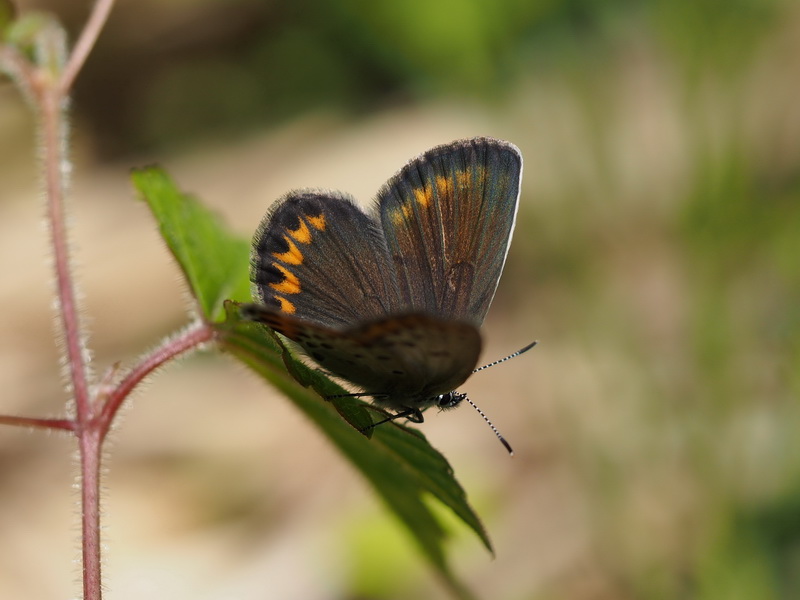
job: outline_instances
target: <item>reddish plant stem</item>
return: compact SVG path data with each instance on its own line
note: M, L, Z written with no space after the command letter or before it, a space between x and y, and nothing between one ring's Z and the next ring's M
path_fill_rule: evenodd
M73 48L63 72L57 89L62 96L66 98L73 83L95 43L103 27L114 4L114 0L97 0L94 5L90 16Z
M56 292L59 302L61 328L63 332L72 393L76 410L75 419L49 419L26 417L0 416L0 423L72 431L78 439L81 477L82 578L84 600L102 600L102 588L100 517L100 488L102 445L123 401L145 377L170 360L214 338L214 329L209 323L201 322L164 343L141 361L108 393L100 391L94 400L90 388L83 338L70 262L64 205L67 161L67 143L64 120L69 91L106 21L115 0L97 0L76 44L58 81L54 82L12 49L1 48L0 60L16 77L22 88L32 97L39 109L41 134L42 164L56 280Z
M75 428L74 420L66 419L57 419L13 416L9 415L0 415L0 424L19 426L23 426L46 429L62 430L72 432Z
M97 0L58 82L47 86L39 95L42 126L43 158L49 222L52 241L62 328L64 335L72 389L76 410L74 430L78 438L81 474L82 526L82 562L83 596L85 600L100 600L102 596L102 580L100 534L100 473L102 444L108 428L93 426L94 408L91 401L84 350L74 284L70 267L68 242L64 209L65 169L67 165L67 144L64 119L68 94L76 77L102 29L114 0Z
M41 102L40 108L43 150L43 164L47 202L47 218L50 229L62 329L64 336L72 391L76 406L78 422L86 423L90 417L90 406L86 364L84 359L82 335L74 286L69 261L69 252L64 209L64 167L66 163L63 115L63 105L66 101L57 90L47 88L39 95Z
M102 600L102 578L100 524L100 473L103 437L96 426L79 430L78 435L81 476L81 494L82 566L83 596L84 600Z
M214 337L214 329L210 324L201 321L181 334L168 340L136 365L109 394L99 413L84 430L78 423L78 434L80 449L82 508L82 543L84 600L100 600L102 591L101 585L100 506L100 473L103 442L122 403L144 378L158 368L179 355L196 348Z
M73 279L70 265L64 206L66 147L64 116L66 99L56 87L46 87L39 93L43 152L43 165L47 203L47 217L50 229L56 278L56 291L59 302L61 327L63 332L72 391L76 412L73 427L78 439L81 475L81 496L82 564L83 598L87 600L100 600L102 596L99 496L99 483L102 439L96 427L91 427L92 405L84 356L84 348Z
M214 335L213 326L201 321L197 326L189 328L180 335L169 340L146 357L128 373L108 395L99 413L86 423L77 422L76 429L80 452L82 515L82 547L84 600L100 600L102 596L102 578L100 520L100 486L102 447L110 427L123 401L144 378L158 368L179 355L191 350L212 339Z
M155 370L176 357L213 339L215 333L213 327L204 321L199 322L185 330L180 334L167 340L132 369L109 394L107 399L96 419L97 427L102 439L106 434L123 401L143 379Z

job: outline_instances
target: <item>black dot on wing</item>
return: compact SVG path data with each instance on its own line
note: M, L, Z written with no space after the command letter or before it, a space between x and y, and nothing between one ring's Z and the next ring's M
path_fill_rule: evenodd
M320 346L325 349L329 350L333 350L334 348L331 344L327 343L321 343Z
M381 361L387 361L391 360L391 357L386 355L377 355L376 358Z
M297 210L296 203L290 200L280 206L272 218L272 225L277 225L282 230L297 230L300 226L300 215ZM276 244L282 241L288 250L288 245L284 239L282 233L273 232L271 236Z
M256 242L256 254L263 259L273 252L283 249L285 251L289 249L289 246L283 238L284 237L276 235L274 231L268 229L263 232Z
M353 357L357 359L361 359L365 358L364 354L360 353L357 353L353 354Z
M280 307L280 302L273 296L268 296L270 297L265 297L263 303L267 306L274 309L279 309Z
M313 352L309 354L313 359L320 363L324 362L325 358L325 356L318 352Z
M309 217L317 217L323 214L323 208L322 203L316 192L306 192L298 195L290 201L296 206L296 210L303 215Z
M308 341L306 343L305 341L305 346L310 349L316 349L319 347L318 344ZM300 338L300 336L297 337Z
M255 275L256 283L264 284L279 283L286 279L286 275L275 266L273 262L267 265L260 265L257 267Z
M404 373L406 372L399 370L394 370L393 369L392 374L401 376L406 374Z
M258 245L258 253L263 259L265 255L278 254L283 254L289 251L290 247L288 242L282 233L272 231L261 239Z

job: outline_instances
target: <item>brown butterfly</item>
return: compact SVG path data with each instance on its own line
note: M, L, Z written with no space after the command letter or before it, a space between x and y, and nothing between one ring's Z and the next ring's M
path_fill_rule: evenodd
M302 190L289 193L275 204L263 219L255 234L251 259L251 277L256 303L241 306L242 316L262 323L294 341L325 370L354 384L380 406L397 411L393 417L423 422L422 411L429 407L452 408L467 397L455 391L475 370L481 349L480 327L495 293L511 241L518 204L522 167L522 155L512 143L486 138L474 138L439 146L412 160L383 186L370 213L364 212L349 196L337 192Z

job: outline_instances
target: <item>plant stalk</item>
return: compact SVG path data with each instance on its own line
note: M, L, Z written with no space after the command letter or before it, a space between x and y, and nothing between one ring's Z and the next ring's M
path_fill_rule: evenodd
M59 302L61 328L64 336L71 387L76 409L76 417L79 423L86 423L90 415L90 397L81 327L70 263L64 204L65 180L64 170L67 166L65 127L64 121L66 100L57 89L45 88L40 95L41 102L40 109L42 134L43 166L47 204L47 219L50 230L56 280L56 291Z

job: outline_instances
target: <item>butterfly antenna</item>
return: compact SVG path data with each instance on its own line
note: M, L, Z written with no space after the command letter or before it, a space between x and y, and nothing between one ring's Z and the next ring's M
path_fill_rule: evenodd
M477 368L473 370L473 374L507 361L520 355L526 352L534 347L538 344L538 341L534 341L523 348L503 358Z
M514 455L513 449L507 441L479 407L475 403L468 398L470 397L465 397L466 401L478 412L494 432L499 440L504 446L507 450L510 456Z
M499 440L508 451L510 456L514 455L513 449L507 441L479 407L475 403L465 396L466 401L478 412L494 432ZM475 373L507 361L524 353L536 346L539 341L534 341L521 349L503 358L477 368L472 372Z

